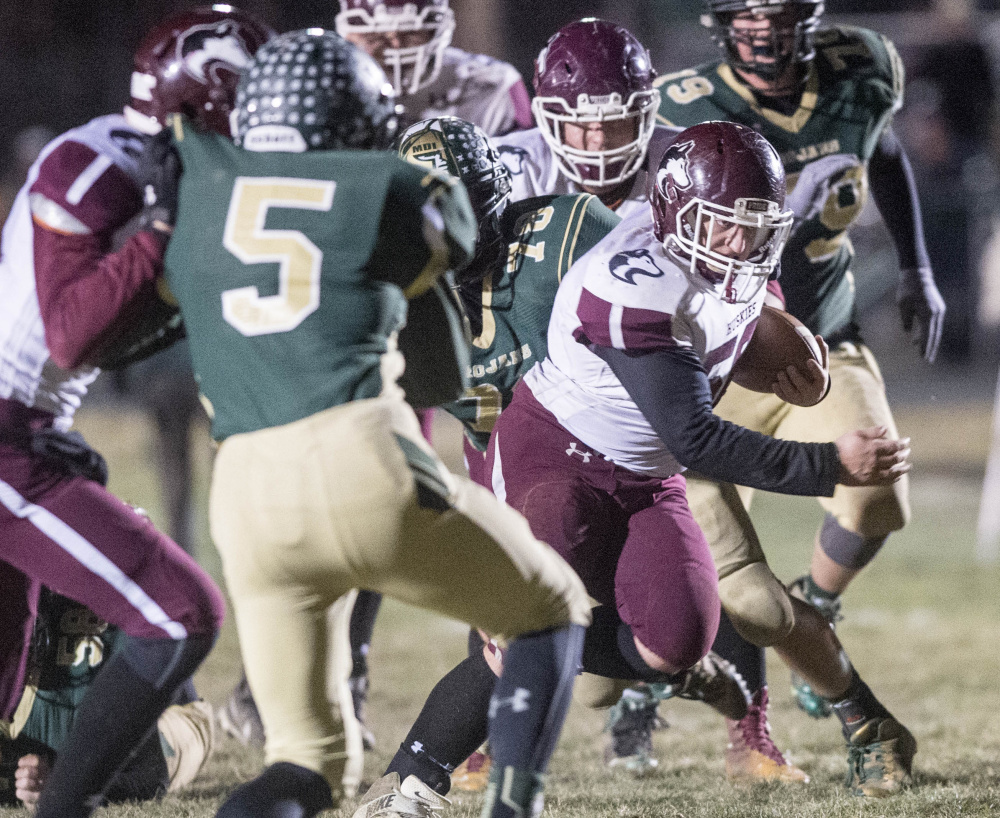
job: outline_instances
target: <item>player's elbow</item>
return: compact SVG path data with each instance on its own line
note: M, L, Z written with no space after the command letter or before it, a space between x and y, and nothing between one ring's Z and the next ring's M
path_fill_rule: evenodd
M50 358L56 365L65 370L72 370L82 366L86 363L87 354L93 346L92 339L80 337L72 332L71 327L62 321L50 321L46 323L45 336Z

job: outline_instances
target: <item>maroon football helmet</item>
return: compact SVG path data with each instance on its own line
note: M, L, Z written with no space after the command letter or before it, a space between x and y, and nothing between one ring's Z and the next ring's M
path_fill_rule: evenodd
M730 122L706 122L679 132L663 155L649 191L655 235L669 256L698 281L708 281L717 297L733 304L751 300L777 267L792 224L792 211L785 211L785 174L777 152L765 138L748 127Z
M653 131L661 94L652 86L655 75L647 49L624 27L602 20L587 18L567 25L551 37L537 58L534 79L535 98L531 106L540 132L556 157L562 173L572 181L595 188L613 187L636 174L644 160ZM599 150L589 150L571 147L565 140L565 124L609 123L615 121L634 122L634 137L622 146Z
M131 102L125 109L125 117L134 128L146 133L157 133L170 113L183 113L198 125L226 136L230 135L229 115L233 107L240 71L249 64L257 49L274 34L270 28L246 12L227 5L213 5L181 12L168 18L148 33L135 53L131 87Z
M397 96L412 94L432 83L440 73L445 49L450 44L455 26L454 14L447 0L340 0L340 12L335 19L335 27L338 34L354 41L353 35L397 35L403 41L399 47L387 47L375 55L393 84ZM415 43L407 44L407 34L424 33Z

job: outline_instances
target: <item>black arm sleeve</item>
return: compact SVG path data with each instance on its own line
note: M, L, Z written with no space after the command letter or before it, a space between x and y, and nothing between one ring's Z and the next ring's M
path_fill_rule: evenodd
M920 207L912 168L903 148L891 127L883 132L868 166L870 187L875 202L897 250L901 270L905 269L930 266L923 232Z
M697 356L689 350L661 350L639 355L605 347L591 346L592 351L606 361L650 424L680 464L712 479L780 493L810 496L832 496L839 476L840 463L835 443L803 443L775 439L723 420L713 414L709 382Z

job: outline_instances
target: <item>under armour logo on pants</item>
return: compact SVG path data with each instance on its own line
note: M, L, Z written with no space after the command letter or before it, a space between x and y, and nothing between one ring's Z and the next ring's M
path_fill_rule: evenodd
M581 456L585 464L589 462L594 455L590 452L583 451L576 448L576 443L574 440L566 451L567 455L572 457L574 454Z

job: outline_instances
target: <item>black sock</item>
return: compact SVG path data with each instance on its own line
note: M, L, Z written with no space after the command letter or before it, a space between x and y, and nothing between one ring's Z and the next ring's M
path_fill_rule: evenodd
M873 719L891 717L891 713L881 704L864 681L860 677L855 670L852 670L852 681L846 693L839 700L831 700L832 707L842 724L842 731L846 740L850 741L851 737L865 724Z
M720 619L719 631L711 649L723 658L731 662L742 676L753 695L766 685L766 662L764 649L749 642L737 632L724 610Z
M426 786L443 795L450 789L450 772L483 743L487 735L489 704L497 679L487 664L480 650L461 662L439 681L430 694L417 718L385 772L399 772L401 782L410 774L416 775Z
M602 677L657 682L671 681L671 676L653 669L642 659L635 645L631 629L620 618L613 606L599 606L592 609L593 622L586 630L582 659L583 670Z
M224 803L216 814L216 818L311 818L324 810L335 807L329 785L323 777L315 772L289 762L279 762L267 767L258 777L236 789Z
M481 653L485 643L477 628L470 628L467 641L468 656L472 656L478 653Z
M181 640L124 637L122 647L102 668L76 713L74 726L44 788L36 818L85 818L100 804L102 792L147 734L155 728L158 717L171 701L177 688L194 672L214 643L215 633Z
M351 616L349 628L349 636L352 653L353 667L351 675L355 677L367 675L368 670L367 659L376 619L382 602L382 595L377 592L366 590L360 590L355 601Z

